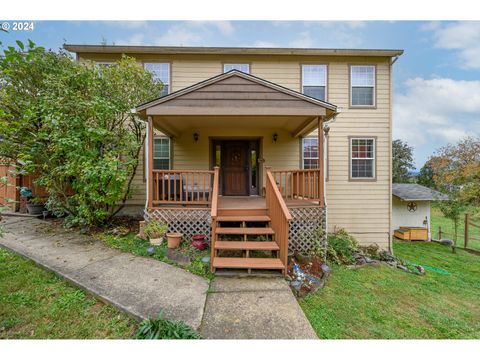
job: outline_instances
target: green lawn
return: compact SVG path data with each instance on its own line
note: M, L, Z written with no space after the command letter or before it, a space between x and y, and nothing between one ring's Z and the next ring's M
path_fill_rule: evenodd
M361 268L356 270L335 266L325 288L314 294L300 300L300 305L320 338L329 339L346 338L351 339L382 338L393 339L426 338L449 339L480 338L480 256L473 255L460 250L454 255L449 247L434 243L418 243L394 242L394 253L399 257L414 263L447 270L451 275L443 275L430 271L424 276L413 275L387 266Z
M36 267L34 263L24 259L10 252L0 248L0 339L17 339L21 338L38 339L64 339L69 338L82 339L131 338L139 324L114 308L100 302L81 291L70 286L64 281L54 275Z
M438 239L438 235L439 225L441 228L443 233L442 238L454 239L454 225L452 220L446 219L438 207L432 206L431 211L431 233L433 239ZM473 238L480 239L480 228L470 227L470 233L469 248L480 250L480 240L471 239ZM462 247L464 246L464 218L463 215L459 224L458 231L457 246ZM473 221L480 225L480 209L470 208L465 212L469 212Z

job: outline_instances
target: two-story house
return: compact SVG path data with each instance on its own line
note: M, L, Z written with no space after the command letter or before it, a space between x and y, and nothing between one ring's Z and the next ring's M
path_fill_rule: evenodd
M356 237L362 245L376 244L388 250L391 244L391 194L392 64L402 54L401 50L299 49L273 48L232 48L64 45L66 49L77 54L78 61L90 60L107 65L125 54L135 58L164 83L165 87L158 99L138 106L135 110L148 125L145 152L136 180L137 193L129 202L130 206L143 208L146 219L156 218L168 222L170 230L180 232L187 237L196 233L211 235L212 255L212 268L261 268L285 270L288 250L308 251L330 232L343 228Z

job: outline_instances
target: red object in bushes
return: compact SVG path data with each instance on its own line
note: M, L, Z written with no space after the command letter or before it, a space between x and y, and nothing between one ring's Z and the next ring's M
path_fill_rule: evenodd
M192 236L192 246L199 250L203 250L207 248L208 245L205 240L206 239L206 235L201 234L197 234Z

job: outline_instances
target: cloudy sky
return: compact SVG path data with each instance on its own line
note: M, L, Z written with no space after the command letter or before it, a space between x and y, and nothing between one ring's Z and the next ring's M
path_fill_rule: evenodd
M466 135L480 135L480 22L416 22L412 21L382 22L291 22L269 21L226 21L204 22L200 21L120 22L68 22L36 21L34 31L0 33L0 40L4 46L13 45L16 39L25 40L29 38L46 47L58 49L64 42L82 44L96 44L103 42L118 44L147 45L243 46L276 47L383 48L405 49L405 53L394 65L394 138L406 139L415 149L415 162L419 168L435 149L450 142L454 142Z

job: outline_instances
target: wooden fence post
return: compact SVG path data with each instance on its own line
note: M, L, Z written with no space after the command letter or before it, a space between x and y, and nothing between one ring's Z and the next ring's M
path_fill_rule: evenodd
M464 235L464 248L466 248L468 247L469 235L469 230L470 214L466 213L465 212Z

